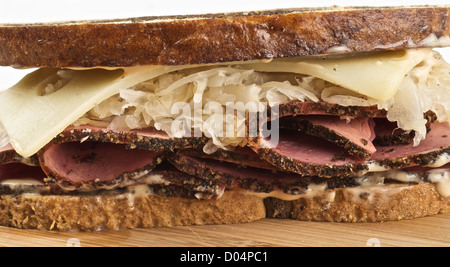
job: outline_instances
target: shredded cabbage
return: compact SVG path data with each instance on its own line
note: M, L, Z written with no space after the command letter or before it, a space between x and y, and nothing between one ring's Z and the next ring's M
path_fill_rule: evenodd
M108 129L137 129L152 126L159 130L163 130L173 137L179 137L191 134L191 130L211 138L210 143L205 146L205 152L212 153L219 147L225 149L230 146L245 145L247 141L245 135L245 111L256 112L263 108L258 103L266 103L271 106L278 103L296 99L304 101L318 101L319 99L314 92L304 89L300 81L295 85L286 80L286 74L268 74L242 69L237 66L231 67L217 67L202 67L196 72L192 70L185 70L163 75L129 88L123 88L119 90L119 94L107 99L91 110L74 124L79 125L84 123L97 124L108 122ZM236 110L236 114L227 114L227 105ZM296 82L296 74L290 74L288 79ZM200 107L202 114L194 114L196 107ZM177 122L178 127L174 127L174 122Z
M315 77L298 75L293 73L270 73L244 69L240 66L213 66L182 70L162 75L129 88L120 89L119 94L107 99L91 110L74 124L108 125L108 129L138 129L152 126L159 130L163 130L173 137L180 137L192 134L196 135L201 134L211 138L209 142L204 148L205 153L212 153L218 148L226 149L232 146L246 145L247 140L244 133L246 111L261 111L260 105L251 103L266 103L271 106L293 100L336 103L346 106L369 106L376 105L381 109L387 109L387 117L390 121L397 122L399 128L416 132L414 142L417 146L426 136L425 120L423 114L429 110L435 112L439 121L450 121L450 66L442 59L438 53L434 52L433 56L428 57L407 74L394 97L386 101L371 98ZM227 112L227 105L235 109L237 114ZM201 114L196 113L199 107Z

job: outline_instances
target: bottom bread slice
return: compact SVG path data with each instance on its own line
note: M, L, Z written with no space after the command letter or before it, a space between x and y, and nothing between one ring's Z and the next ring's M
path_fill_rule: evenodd
M410 185L394 184L389 184L381 186L365 187L341 188L330 190L326 190L291 201L286 201L274 198L268 198L264 199L267 217L272 218L287 218L305 221L351 222L378 222L410 219L450 212L450 197L444 197L437 192L435 184L427 183Z
M265 207L262 199L242 194L232 191L226 191L222 197L215 201L179 198L173 197L165 197L154 195L132 196L127 194L115 195L85 196L50 196L28 195L0 195L0 225L18 228L67 231L72 230L91 231L142 228L161 226L170 226L241 223L254 221L265 217Z
M172 226L218 224L230 224L250 222L265 218L293 219L307 221L350 222L377 222L409 219L450 212L450 197L443 197L438 191L435 184L423 183L414 185L396 184L389 184L381 186L329 189L310 192L296 200L287 201L271 197L263 198L240 191L227 191L217 200L202 200L152 195L142 195L136 196L127 193L115 195L86 195L80 196L58 195L39 195L29 194L0 196L0 225L17 228L66 231L73 230L89 231L143 228L162 226L168 227Z

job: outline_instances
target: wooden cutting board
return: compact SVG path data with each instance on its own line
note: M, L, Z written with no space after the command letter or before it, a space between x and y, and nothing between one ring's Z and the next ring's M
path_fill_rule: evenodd
M373 223L328 223L304 222L289 220L265 219L251 223L231 225L187 226L180 227L111 231L89 232L55 232L13 229L0 227L0 246L79 246L83 247L102 246L133 246L166 247L182 246L187 247L253 247L257 246L264 247L272 246L279 247L330 246L356 246L360 247L371 246L379 246L383 247L398 246L450 246L450 214L395 222Z

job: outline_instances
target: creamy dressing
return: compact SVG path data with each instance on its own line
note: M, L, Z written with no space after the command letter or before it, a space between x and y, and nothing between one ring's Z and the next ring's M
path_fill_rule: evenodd
M1 185L7 185L11 187L14 187L28 185L35 185L33 186L40 185L44 185L42 182L32 178L23 178L19 179L7 179L0 182Z
M296 195L284 193L281 189L277 189L268 193L260 192L255 192L247 190L238 190L242 193L248 195L255 196L261 198L266 198L270 197L279 199L287 201L291 201L300 199L301 197L305 195Z
M146 184L157 184L170 185L170 181L167 180L163 178L163 175L158 174L154 174L150 173L142 178L141 177L142 182L143 182Z
M375 172L382 172L387 171L391 169L390 167L382 164L381 163L374 160L371 160L365 163L365 164L368 168L364 171L359 174L363 174ZM441 167L449 163L450 163L450 154L446 153L442 153L441 155L437 156L437 158L432 162L427 165L423 166L425 167L436 168Z
M450 162L450 155L447 153L443 153L433 162L425 166L427 167L431 167L435 168L443 166Z
M417 44L410 38L393 43L385 45L378 45L374 47L377 49L390 49L395 48L402 45L406 42L408 43L408 47L410 48L423 47L428 47L432 48L437 47L445 47L450 46L450 36L442 36L438 38L436 34L432 33L420 42Z
M364 174L370 172L381 172L389 170L390 168L387 166L375 161L367 161L369 162L365 163L368 168L367 170L362 172L361 174Z
M388 194L398 192L392 189L402 189L406 185L410 183L425 183L427 180L435 185L438 192L442 197L450 197L450 169L435 169L424 173L404 171L405 170L393 170L381 172L373 172L356 179L360 186L345 188L341 189L348 194L352 194L352 200L358 200L372 201L375 194L375 192ZM279 189L273 191L269 193L260 193L258 192L244 191L245 194L256 196L263 198L272 197L287 201L297 200L303 198L313 198L318 196L322 197L325 201L331 202L334 201L335 194L335 190L328 190L325 184L310 184L305 194L294 195L286 193ZM392 183L386 184L385 179L397 181L400 183ZM367 198L361 197L362 196L367 196Z
M388 202L390 195L398 193L398 192L407 188L407 185L399 184L384 184L382 185L361 186L355 187L342 189L346 197L346 198L350 199L354 202L362 201L371 203L369 202L377 201L380 197Z
M434 33L432 33L420 43L421 46L430 47L443 47L450 46L450 36L442 36L438 38L437 37Z
M388 198L392 194L394 194L401 190L407 188L408 184L371 184L367 183L364 185L346 188L337 188L343 192L343 193L347 199L350 199L354 202L363 201L367 201L369 202L374 201L375 196L382 196ZM311 184L308 188L311 190L305 194L297 195L293 195L285 193L281 190L273 191L269 193L262 193L247 191L241 191L245 194L265 198L271 197L280 199L286 201L291 201L301 199L310 199L318 197L321 198L321 202L330 203L335 201L336 193L335 189L330 190L323 186Z
M416 172L411 172L400 170L395 170L379 173L371 173L361 179L360 183L363 185L364 183L371 184L369 183L375 184L385 179L389 179L404 183L423 183L427 180L435 185L438 192L441 196L446 197L450 196L450 169L436 169L434 170L430 170L424 173Z
M49 188L44 185L44 183L38 180L31 178L23 178L19 179L7 179L0 182L0 187L5 188L5 187L17 192L21 194L21 195L32 196L40 196L43 191L47 191L48 189Z
M128 187L127 190L126 197L128 201L128 204L130 208L134 209L135 199L136 197L140 197L152 195L154 194L152 189L147 185L143 184L139 185L137 185Z
M431 171L428 174L428 178L432 183L436 184L436 188L440 195L444 197L449 197L450 195L450 170L448 170L443 172Z
M339 46L334 46L327 49L325 53L328 54L340 53L351 52L351 50L345 45L341 45Z
M261 193L244 190L241 192L247 195L258 196L256 197L265 198L271 197L287 201L291 201L301 199L310 199L318 197L325 203L335 202L336 192L334 189L329 190L325 186L312 184L308 186L307 194L293 195L285 193L280 189L267 193ZM374 184L370 185L367 183L367 185L348 188L339 188L344 194L347 199L352 199L353 202L362 201L368 201L370 202L374 200L375 195L379 196L380 192L388 198L390 194L394 194L406 188L406 186L399 184Z

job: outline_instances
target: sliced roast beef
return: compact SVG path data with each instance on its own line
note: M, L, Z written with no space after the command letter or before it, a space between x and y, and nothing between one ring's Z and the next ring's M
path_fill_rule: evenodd
M152 171L158 163L161 163L163 155L161 152L157 152L144 150L132 150L126 149L125 145L118 144L86 141L82 143L75 142L71 142L59 144L49 144L38 153L40 163L42 168L47 175L66 190L75 189L91 189L102 188L106 186L112 188L120 184L125 180L137 178Z
M369 158L376 150L376 149L372 142L375 136L374 127L374 123L371 118L363 117L348 119L341 119L337 116L317 115L285 117L280 119L280 127L302 132L322 138L344 148L349 154L364 159Z

